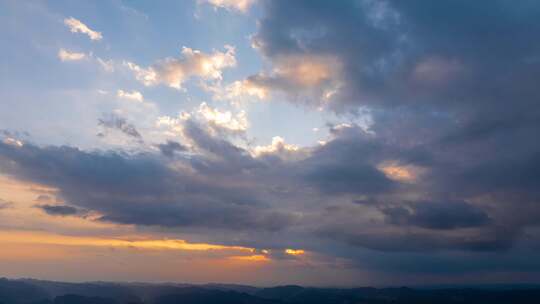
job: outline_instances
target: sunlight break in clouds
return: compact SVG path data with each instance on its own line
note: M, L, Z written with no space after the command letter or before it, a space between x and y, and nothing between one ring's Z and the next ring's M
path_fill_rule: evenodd
M305 251L300 249L287 249L286 248L285 253L290 255L297 256L305 254Z
M98 41L102 39L102 35L101 32L99 32L92 30L86 25L79 20L72 17L64 19L64 24L69 27L71 32L74 33L78 33L76 32L82 33L88 35L91 40L95 40Z
M192 77L198 77L204 80L222 80L222 69L233 67L236 65L235 48L225 44L225 52L215 51L209 54L183 46L180 58L175 58L169 57L158 61L148 68L144 68L132 62L125 62L125 64L134 74L137 80L148 86L153 86L159 84L163 84L176 89L182 89L182 83Z
M61 48L58 53L58 58L62 61L78 61L86 58L86 54L78 52L72 52Z
M425 170L418 166L408 165L400 165L394 162L390 161L385 161L377 167L383 173L390 179L401 182L410 183L414 182L418 179L420 175L424 173Z

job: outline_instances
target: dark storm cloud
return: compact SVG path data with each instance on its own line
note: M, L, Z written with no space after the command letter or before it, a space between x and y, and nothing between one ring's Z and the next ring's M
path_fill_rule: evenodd
M493 252L509 250L513 245L517 236L517 231L490 226L473 232L466 232L454 231L450 232L418 231L409 231L401 229L397 229L366 232L359 231L355 231L354 227L322 227L316 232L322 237L341 241L353 246L388 252L427 252L450 251L480 251Z
M382 193L390 190L396 185L375 167L389 154L388 148L368 135L359 128L355 127L333 132L338 137L317 149L306 159L298 163L296 169L306 182L314 186L322 192L330 194L365 194Z
M259 169L266 166L264 164L252 158L247 151L234 145L220 136L218 137L211 135L197 123L193 121L187 121L185 127L185 135L189 137L193 141L200 152L209 157L191 159L191 165L199 171L205 174L217 174L224 175L238 173L238 170L244 170L244 172L249 173L248 171L254 169Z
M360 105L383 106L424 103L454 110L470 107L480 109L487 105L504 103L509 97L521 95L519 103L529 103L539 96L533 80L539 76L538 59L540 44L534 38L534 33L540 31L540 9L537 3L526 1L516 3L512 1L459 1L425 3L421 1L404 2L400 1L273 1L265 2L265 14L261 21L259 30L254 37L255 43L266 57L277 62L284 56L299 55L330 55L338 58L343 64L342 88L337 100L336 107ZM320 100L313 99L314 104L319 104Z
M126 154L115 152L89 152L70 147L42 147L26 144L21 147L0 143L0 170L17 178L60 188L59 197L79 208L96 211L104 215L100 219L119 223L173 227L191 227L262 230L280 230L294 221L294 216L279 210L271 210L265 207L259 195L248 188L238 186L227 176L223 177L208 168L204 175L188 170L174 169L154 155L144 154ZM47 213L71 213L72 209L56 206L41 206ZM192 158L183 160L185 164L196 163L219 163L215 161L196 161ZM240 184L243 177L240 172L236 177ZM224 143L217 141L218 146Z
M540 193L540 143L536 138L540 130L540 92L536 83L540 76L540 43L536 37L540 30L540 5L533 1L435 1L427 3L423 1L264 1L264 14L253 40L262 54L276 66L287 56L330 56L342 63L339 79L343 84L330 103L331 110L355 112L359 106L368 107L373 118L374 143L365 142L358 138L345 142L340 136L326 148L336 158L312 179L313 183L326 174L329 182L318 186L327 191L369 194L369 199L355 197L352 201L373 202L362 206L381 211L391 225L401 224L439 232L435 234L404 234L394 230L386 236L375 233L352 234L353 226L332 230L331 238L342 239L360 246L393 250L398 247L414 249L440 248L483 249L507 248L521 235L526 227L538 225ZM368 169L386 158L427 169L417 182L407 185L393 183L376 171L356 171L360 164L369 164ZM380 197L381 193L398 195L412 192L422 194L421 201L440 202L432 204L399 202L399 197ZM449 236L445 230L474 227L474 236ZM322 103L322 96L310 100L316 107ZM325 166L325 162L309 167L310 171ZM316 151L313 155L324 153L324 148ZM468 203L472 198L483 203ZM390 208L386 204L387 200L393 201ZM369 146L377 147L370 153Z
M77 215L81 214L81 210L78 209L74 207L66 205L49 205L45 204L43 205L36 205L35 207L42 210L46 213L50 215L57 216L66 216Z
M465 202L417 202L417 203L401 206L383 207L381 210L386 217L388 222L395 225L411 225L431 229L451 229L473 227L483 226L488 224L490 220L486 213L480 209Z
M120 131L126 135L140 140L142 137L133 124L128 123L126 119L121 117L114 114L109 114L98 120L98 124L103 127L107 129L114 129Z

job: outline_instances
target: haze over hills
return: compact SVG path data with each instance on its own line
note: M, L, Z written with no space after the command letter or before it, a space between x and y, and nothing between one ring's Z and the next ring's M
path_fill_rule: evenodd
M200 285L164 283L165 284L100 282L74 283L47 281L28 279L0 279L0 304L136 304L140 303L161 304L295 304L357 304L364 303L368 304L443 303L487 303L494 304L501 303L526 304L540 303L540 286L536 285L507 287L476 288L409 288L405 287L385 288L362 287L358 288L324 288L304 287L293 285L261 288L243 285L225 284L210 284Z

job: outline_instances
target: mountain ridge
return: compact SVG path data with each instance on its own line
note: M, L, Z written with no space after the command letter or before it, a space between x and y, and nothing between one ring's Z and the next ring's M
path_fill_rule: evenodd
M158 283L95 282L77 283L27 279L12 279L0 278L0 304L170 304L176 303L189 304L331 304L421 304L425 303L460 304L486 303L497 304L501 303L526 304L540 303L540 286L531 284L526 288L492 288L441 288L437 289L402 287L377 288L373 287L339 288L305 287L297 285L286 285L270 287L256 287L247 285L211 283L206 284Z

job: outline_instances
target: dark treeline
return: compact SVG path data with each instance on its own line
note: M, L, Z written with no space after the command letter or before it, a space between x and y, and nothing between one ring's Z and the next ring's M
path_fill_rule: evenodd
M204 285L172 284L118 283L68 283L33 280L16 280L0 279L0 304L139 304L143 303L154 304L306 304L387 304L422 304L426 303L495 304L503 303L522 304L540 304L540 286L530 286L519 288L446 288L434 289L398 288L311 288L296 286L283 286L267 288L258 288L249 286L212 284Z

